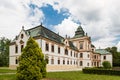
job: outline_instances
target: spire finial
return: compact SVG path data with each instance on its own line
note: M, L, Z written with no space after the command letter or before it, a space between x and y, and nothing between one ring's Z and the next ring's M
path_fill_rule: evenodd
M87 32L86 35L87 37Z
M42 27L42 23L41 21L41 25Z
M22 30L24 30L24 26L22 26Z
M66 37L67 39L67 35L66 33Z

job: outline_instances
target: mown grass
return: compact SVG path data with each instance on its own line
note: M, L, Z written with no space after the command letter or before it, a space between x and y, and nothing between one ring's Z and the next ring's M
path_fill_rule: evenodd
M115 76L103 75L89 74L85 74L81 71L72 71L68 72L48 72L47 76L48 77L42 80L120 80L120 77L119 76ZM14 70L4 69L0 69L0 72L5 72L1 75L0 76L0 80L16 80L16 75L14 74L3 74L8 72L9 73L17 72Z
M4 69L6 68L2 69L0 67L0 73L15 73L16 71L17 70L6 69L8 68Z
M71 72L52 72L48 73L47 78L53 78L67 80L120 80L120 77L119 76L115 76L103 75L89 74L84 74L83 72L79 71L73 71Z
M0 75L0 80L16 80L16 75L14 74L3 74L5 75Z

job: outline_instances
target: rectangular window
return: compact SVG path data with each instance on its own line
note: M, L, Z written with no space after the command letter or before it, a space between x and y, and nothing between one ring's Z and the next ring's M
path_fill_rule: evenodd
M80 53L80 58L83 58L83 53Z
M76 54L74 52L74 58Z
M80 43L80 49L83 49L83 43Z
M49 51L49 44L47 42L45 47L46 51Z
M15 64L18 64L18 59L16 57Z
M24 45L21 45L21 53L24 47Z
M76 57L78 58L78 53L76 53Z
M60 60L58 60L58 64L60 64Z
M60 47L58 47L58 52L60 55Z
M67 62L68 66L69 64L69 59Z
M51 64L54 64L54 59L51 59Z
M65 49L65 55L68 55L68 51L69 50Z
M54 45L51 46L51 51L54 52Z
M71 57L72 55L72 50L71 52Z
M81 62L80 60L80 66L84 65L83 64L82 60Z
M71 66L72 64L72 59L71 61Z
M96 55L94 55L94 59L96 59Z
M106 56L104 56L103 59L106 60Z
M18 53L18 45L16 45L15 48L15 53Z
M65 60L63 60L63 64L65 64Z

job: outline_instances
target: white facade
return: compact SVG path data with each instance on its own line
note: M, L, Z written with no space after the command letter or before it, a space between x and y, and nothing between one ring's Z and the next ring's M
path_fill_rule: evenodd
M110 54L106 55L106 54L102 55L101 56L101 64L100 64L102 67L102 64L104 61L108 61L112 64L112 55ZM111 66L112 66L112 65L111 65Z
M119 53L120 51L120 42L118 42L117 46L116 44L117 50Z
M63 42L64 43L59 43L54 41L54 40L49 39L43 36L35 37L36 36L32 37L35 39L44 54L44 56L48 56L48 59L49 61L47 65L47 69L50 70L67 70L76 68L93 67L94 67L93 62L94 61L93 56L94 53L93 53L92 49L95 49L95 47L91 47L91 41L89 37L88 36L84 36L79 38L65 38ZM32 29L24 31L26 30L22 29L20 33L15 40L11 43L10 48L10 55L8 56L10 56L9 60L10 58L9 67L11 68L15 68L19 65L18 63L18 59L21 54L21 48L25 47L27 42L27 41L31 35L35 35L34 34L28 35L27 31L33 30ZM106 59L111 62L112 65L112 55L107 55ZM102 55L101 54L101 59L99 63L99 65L104 61L102 57L104 56ZM61 37L57 34L55 34L55 33L50 31L52 34L58 37ZM46 28L42 27L42 28L46 30Z

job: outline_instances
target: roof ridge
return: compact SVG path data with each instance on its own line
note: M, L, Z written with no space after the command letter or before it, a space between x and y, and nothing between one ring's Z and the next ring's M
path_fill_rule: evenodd
M26 31L32 30L37 28L40 27L45 29L51 32L60 37L64 39L65 38L60 35L49 29L42 25L38 25L38 26L25 30Z

